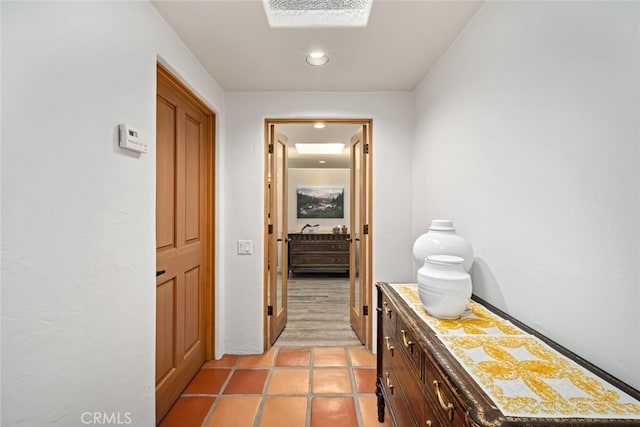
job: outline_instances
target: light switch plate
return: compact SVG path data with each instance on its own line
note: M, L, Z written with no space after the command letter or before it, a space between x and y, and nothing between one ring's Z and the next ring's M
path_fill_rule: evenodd
M240 255L251 255L252 253L252 241L250 240L238 240L237 247L237 254Z

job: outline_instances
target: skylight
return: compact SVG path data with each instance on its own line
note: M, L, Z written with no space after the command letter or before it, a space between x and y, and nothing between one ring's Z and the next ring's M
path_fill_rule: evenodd
M317 154L315 155L333 154L335 155L342 154L344 147L344 143L296 143L295 146L298 154Z
M263 0L264 9L271 27L289 28L304 27L363 27L367 25L373 0Z

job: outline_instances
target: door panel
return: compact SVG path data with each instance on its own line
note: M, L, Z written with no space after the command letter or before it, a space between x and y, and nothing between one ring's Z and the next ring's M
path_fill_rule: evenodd
M367 154L366 125L364 125L351 139L352 148L351 153L351 221L351 248L350 255L351 259L350 278L350 296L349 307L351 327L360 341L365 345L367 337L366 320L363 306L367 304L368 266L368 235L364 233L364 229L367 224L367 203L368 197L367 182Z
M194 118L186 117L185 158L186 163L185 172L185 203L186 207L185 211L186 215L185 222L185 240L192 242L200 238L201 209L200 208L202 191L201 184L202 171L200 167L200 160L204 157L201 152L199 133L200 131L200 125Z
M209 116L159 74L157 91L156 214L156 263L158 272L165 271L157 276L156 287L156 421L159 422L204 362L206 351L206 336L205 293L212 279L206 277L207 261L206 249L209 236L207 232L207 188L208 170Z
M288 253L287 192L287 140L284 135L276 133L273 124L269 128L270 136L270 143L273 147L269 156L269 176L270 181L268 186L269 198L268 218L272 231L269 235L269 260L268 264L269 272L269 304L273 310L270 318L269 339L270 345L275 342L286 326L287 316L287 293Z
M185 273L185 349L186 352L197 344L198 346L200 328L198 323L200 318L200 312L201 310L199 302L202 299L199 292L201 287L199 281L200 275L200 268L195 268Z
M166 248L175 246L175 231L174 227L175 221L175 196L174 192L175 184L175 173L157 173L156 184L156 242L157 248ZM176 108L162 98L157 97L157 141L156 145L157 171L171 171L175 163L175 145L173 141L173 132L176 126Z
M175 299L175 280L171 279L156 288L156 307L157 312L156 321L156 332L157 336L156 345L156 379L162 380L169 375L174 368L175 364L174 356L175 340L174 322L175 314L173 308L173 302Z
M286 250L287 229L286 218L287 218L285 185L287 177L287 150L286 141L283 135L277 135L275 147L276 153L276 189L277 203L276 216L277 220L276 231L278 260L277 269L277 284L276 301L275 306L277 319L275 320L286 324L286 313L284 313L287 288L286 290L288 271L286 264L287 251ZM284 315L284 321L277 318Z

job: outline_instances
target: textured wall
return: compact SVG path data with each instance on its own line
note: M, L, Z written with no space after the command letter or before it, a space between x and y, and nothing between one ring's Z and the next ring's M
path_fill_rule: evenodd
M147 2L2 2L2 106L2 135L2 395L2 426L82 426L84 412L114 414L136 426L155 426L155 120L156 62L159 55L217 111L223 108L224 95ZM150 153L136 156L117 148L117 125L125 122L143 132L151 145Z
M414 197L414 236L420 234L433 218L452 218L460 233L472 243L477 258L473 276L475 291L535 328L632 385L640 388L640 342L638 338L640 291L640 163L640 90L639 81L640 5L636 2L488 2L416 91L416 116L413 173Z

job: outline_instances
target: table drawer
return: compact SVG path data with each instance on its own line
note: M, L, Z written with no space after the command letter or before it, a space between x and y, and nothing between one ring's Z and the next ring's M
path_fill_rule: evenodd
M457 396L454 396L454 392L450 390L443 378L432 364L425 361L425 388L429 399L433 408L433 412L444 422L449 426L460 427L466 427L465 414L466 408L462 407Z
M349 252L349 243L346 242L336 243L312 242L314 243L294 243L290 244L290 249L292 253L297 253L301 252L305 253L312 252Z
M396 326L397 311L393 305L384 294L382 300L382 316L385 324L389 326L395 335Z
M405 395L402 390L403 385L401 386L393 369L387 366L383 371L381 380L386 400L388 401L388 407L394 422L394 426L401 427L406 427L417 426L418 423L413 414Z
M392 332L385 329L382 347L383 366L392 366L396 365L396 361L400 359L399 349L397 348L397 344L394 336Z
M396 340L399 346L407 357L411 365L415 370L417 375L421 378L422 376L422 371L421 367L422 363L422 351L416 342L416 339L414 334L406 325L402 318L398 316L397 320L396 333Z
M310 254L298 255L292 254L290 262L297 266L301 267L307 265L340 265L349 266L349 254L340 255L342 254Z
M401 353L398 359L405 359L404 362L398 363L392 368L395 375L398 386L402 391L413 415L417 423L420 424L420 422L423 418L423 405L424 397L421 390L420 381L416 376L403 354Z

